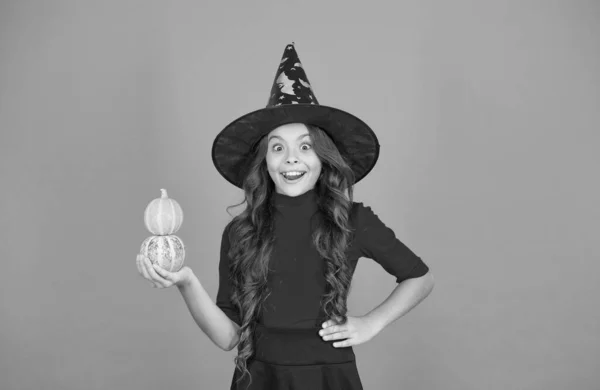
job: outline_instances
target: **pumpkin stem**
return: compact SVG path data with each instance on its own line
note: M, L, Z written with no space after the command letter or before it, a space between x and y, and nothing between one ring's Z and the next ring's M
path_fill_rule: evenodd
M167 198L168 196L167 197L167 193L166 189L162 189L160 190L161 192L161 198Z

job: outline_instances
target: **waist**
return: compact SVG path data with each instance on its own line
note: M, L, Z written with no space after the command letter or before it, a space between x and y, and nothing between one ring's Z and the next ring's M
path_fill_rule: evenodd
M324 341L318 333L321 327L314 327L305 329L279 328L267 327L257 323L253 337L255 354L253 359L268 363L280 365L307 365L355 362L355 355L352 347L345 347L339 348L333 347L333 342L342 340Z

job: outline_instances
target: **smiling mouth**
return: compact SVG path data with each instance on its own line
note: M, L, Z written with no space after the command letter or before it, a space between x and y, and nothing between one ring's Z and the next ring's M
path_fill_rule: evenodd
M282 172L281 174L285 179L290 180L297 180L304 176L307 173L305 172L295 171L293 172Z

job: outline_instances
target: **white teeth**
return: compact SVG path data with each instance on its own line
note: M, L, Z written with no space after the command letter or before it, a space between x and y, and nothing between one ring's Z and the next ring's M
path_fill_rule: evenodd
M295 172L285 172L281 174L286 178L291 179L296 179L302 176L305 172L293 171Z

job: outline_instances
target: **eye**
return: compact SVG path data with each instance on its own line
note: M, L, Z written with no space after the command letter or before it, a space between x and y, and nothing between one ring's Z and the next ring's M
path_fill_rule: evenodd
M312 149L312 145L309 143L305 143L301 145L301 149L305 150L309 150ZM302 148L305 146L307 146L307 148Z
M275 151L280 151L282 150L282 146L280 144L276 144L272 146L272 150Z

